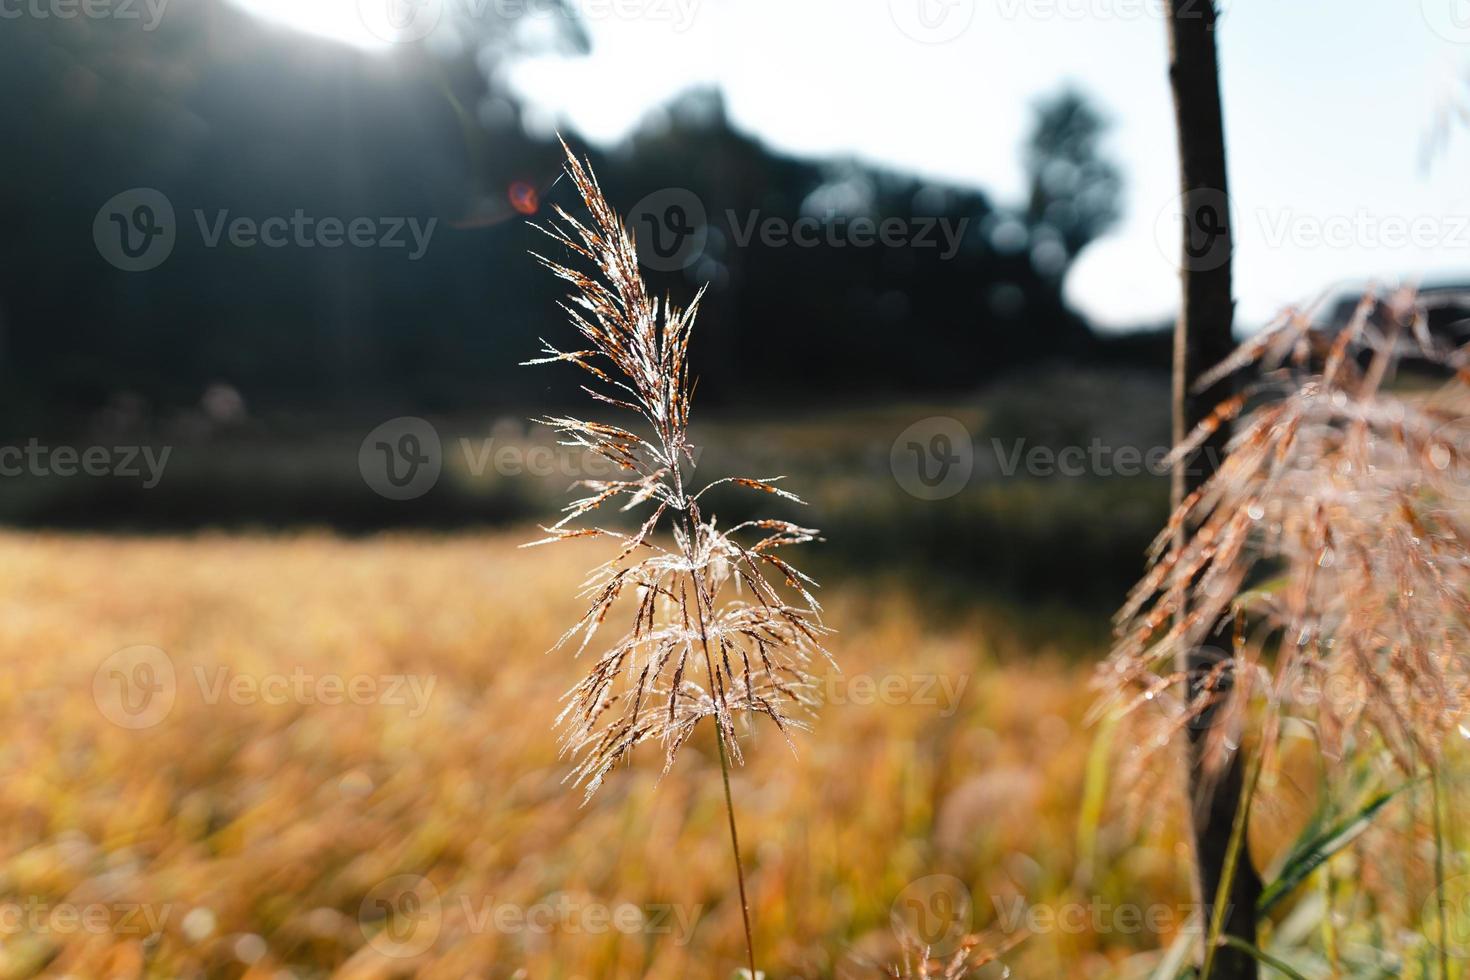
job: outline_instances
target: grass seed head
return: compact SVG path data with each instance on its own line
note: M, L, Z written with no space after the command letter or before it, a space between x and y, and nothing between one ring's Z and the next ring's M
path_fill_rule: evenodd
M1226 458L1206 485L1183 502L1153 546L1151 566L1117 617L1115 649L1100 673L1104 710L1161 706L1159 744L1209 713L1210 760L1223 760L1239 743L1251 699L1269 708L1265 745L1279 716L1293 714L1314 726L1324 753L1337 758L1367 731L1376 732L1405 771L1436 757L1470 704L1470 540L1465 521L1470 492L1470 439L1463 351L1437 349L1411 292L1366 298L1349 324L1336 334L1322 331L1302 313L1291 312L1221 365L1202 385L1252 366L1255 372L1243 391L1175 452L1181 458L1226 417L1239 416ZM1408 343L1456 373L1441 389L1427 392L1390 391L1383 386ZM1215 648L1213 667L1192 656L1193 698L1181 697L1181 655Z
M582 388L594 401L625 416L620 425L561 416L537 420L556 429L563 443L613 461L624 478L580 481L580 492L536 545L576 537L606 537L616 544L616 555L593 569L583 586L589 609L556 643L585 653L621 598L632 606L633 625L597 653L586 675L566 693L558 722L562 752L576 760L571 777L591 797L611 769L645 741L663 744L666 771L703 718L713 718L718 736L738 762L737 723L763 714L787 735L803 727L813 705L813 660L829 656L813 582L775 552L816 538L817 531L783 520L750 520L723 530L700 510L700 501L711 488L727 484L801 502L772 478L724 477L693 491L695 455L689 437L690 392L689 339L703 290L683 309L651 296L640 270L634 240L605 199L590 166L567 150L567 171L587 208L585 221L558 207L556 220L541 228L565 259L535 256L572 289L563 307L581 338L576 350L563 350L543 340L543 354L527 364L571 363L588 375ZM608 504L641 514L636 530L628 531L581 523Z

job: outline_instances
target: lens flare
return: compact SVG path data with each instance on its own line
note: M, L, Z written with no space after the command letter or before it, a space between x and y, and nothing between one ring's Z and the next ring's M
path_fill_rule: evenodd
M521 181L516 181L511 184L508 190L508 198L513 208L522 215L534 215L539 208L539 195L535 187L528 183Z

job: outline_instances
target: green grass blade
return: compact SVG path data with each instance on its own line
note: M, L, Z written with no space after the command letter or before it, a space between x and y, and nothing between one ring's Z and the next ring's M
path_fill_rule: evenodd
M1106 800L1109 770L1113 741L1118 722L1117 716L1109 715L1100 724L1088 757L1084 786L1083 800L1078 821L1077 845L1080 864L1090 877L1095 871L1098 832Z
M1307 980L1304 976L1282 961L1262 951L1251 944L1233 936L1222 936L1221 943L1245 953L1253 958L1277 971L1291 980Z
M1371 798L1361 809L1329 827L1315 834L1294 848L1278 877L1265 888L1257 903L1257 910L1264 914L1286 897L1320 866L1366 831L1377 814L1402 791L1416 781L1411 780Z

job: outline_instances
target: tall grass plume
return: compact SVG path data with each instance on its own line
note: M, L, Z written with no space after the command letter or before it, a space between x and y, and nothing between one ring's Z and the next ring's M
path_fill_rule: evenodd
M779 519L747 520L725 529L700 507L706 493L722 485L802 502L778 484L781 478L721 477L693 490L696 456L688 431L693 384L688 358L691 332L704 289L684 309L652 296L641 274L634 240L605 199L591 168L567 149L567 170L590 215L584 222L557 206L558 219L539 228L586 271L538 254L536 258L573 289L562 305L585 346L565 351L542 339L543 355L526 364L570 363L587 374L581 389L596 402L626 419L618 424L556 416L536 420L556 429L562 444L596 454L614 464L624 479L578 481L581 492L533 546L573 538L608 538L617 553L591 571L581 588L588 610L555 644L586 654L620 597L631 599L632 626L598 652L584 677L567 692L557 721L562 752L575 760L570 778L591 798L611 770L645 741L662 745L665 773L704 718L714 723L741 893L751 978L756 972L728 771L729 760L742 761L737 724L764 715L790 740L814 708L812 665L817 657L830 661L814 583L779 554L791 546L816 540L818 531ZM640 514L635 531L582 522L605 505Z
M1257 778L1276 752L1285 717L1305 722L1325 760L1374 757L1381 747L1406 776L1423 764L1434 773L1451 732L1470 734L1463 721L1470 703L1470 536L1470 422L1467 418L1467 353L1431 335L1425 310L1408 288L1392 294L1369 293L1340 329L1324 329L1303 311L1290 311L1198 381L1197 391L1238 375L1244 383L1174 450L1175 465L1190 459L1223 425L1235 426L1224 458L1210 479L1182 501L1152 546L1150 567L1117 616L1115 648L1101 672L1102 711L1127 713L1146 704L1153 709L1135 765L1188 727L1200 742L1197 807L1208 806L1212 790L1238 752L1251 752L1217 892L1201 974L1208 979L1246 838ZM1449 381L1431 392L1389 384L1406 355L1448 369Z
M1341 756L1364 725L1376 731L1406 773L1420 760L1433 760L1470 705L1470 528L1465 524L1470 493L1470 441L1464 352L1444 349L1431 337L1411 291L1385 297L1367 296L1345 328L1327 333L1302 312L1289 313L1200 382L1254 367L1254 378L1174 453L1179 460L1221 423L1240 417L1226 457L1212 480L1184 501L1154 544L1151 567L1118 615L1116 645L1101 677L1111 705L1164 704L1174 730L1209 711L1216 756L1239 744L1243 714L1251 697L1311 721L1328 756ZM1237 623L1188 704L1174 700L1176 652L1201 648L1231 620ZM1448 365L1453 375L1439 390L1396 392L1385 385L1405 351Z

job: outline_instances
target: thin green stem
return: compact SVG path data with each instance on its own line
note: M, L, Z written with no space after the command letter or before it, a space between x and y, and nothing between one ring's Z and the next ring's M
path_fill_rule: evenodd
M1265 748L1264 746L1251 758L1246 778L1246 785L1233 820L1231 835L1227 848L1223 872L1216 891L1200 980L1209 980L1213 966L1216 949L1219 945L1229 898L1244 841L1244 831L1249 810L1260 776Z
M710 685L710 695L716 705L715 721L717 742L730 834L737 873L737 879L746 943L750 980L759 980L755 964L754 947L742 860L740 852L729 773L729 763L722 726L721 713L724 707L723 689L717 686L713 664L708 645L708 633L704 614L705 596L702 582L691 573L695 587L695 602L700 637ZM686 517L686 537L689 533L690 523ZM697 545L692 536L688 539Z
M1444 843L1441 812L1441 787L1437 769L1432 763L1429 767L1431 788L1432 822L1435 846L1435 890L1439 940L1438 951L1441 980L1449 980L1448 954L1449 938L1443 890L1445 881L1444 868Z
M753 941L743 869L743 864L740 853L730 784L728 759L722 735L717 730L717 740L732 847L734 853L745 934L750 976L751 980L758 980L755 964Z

